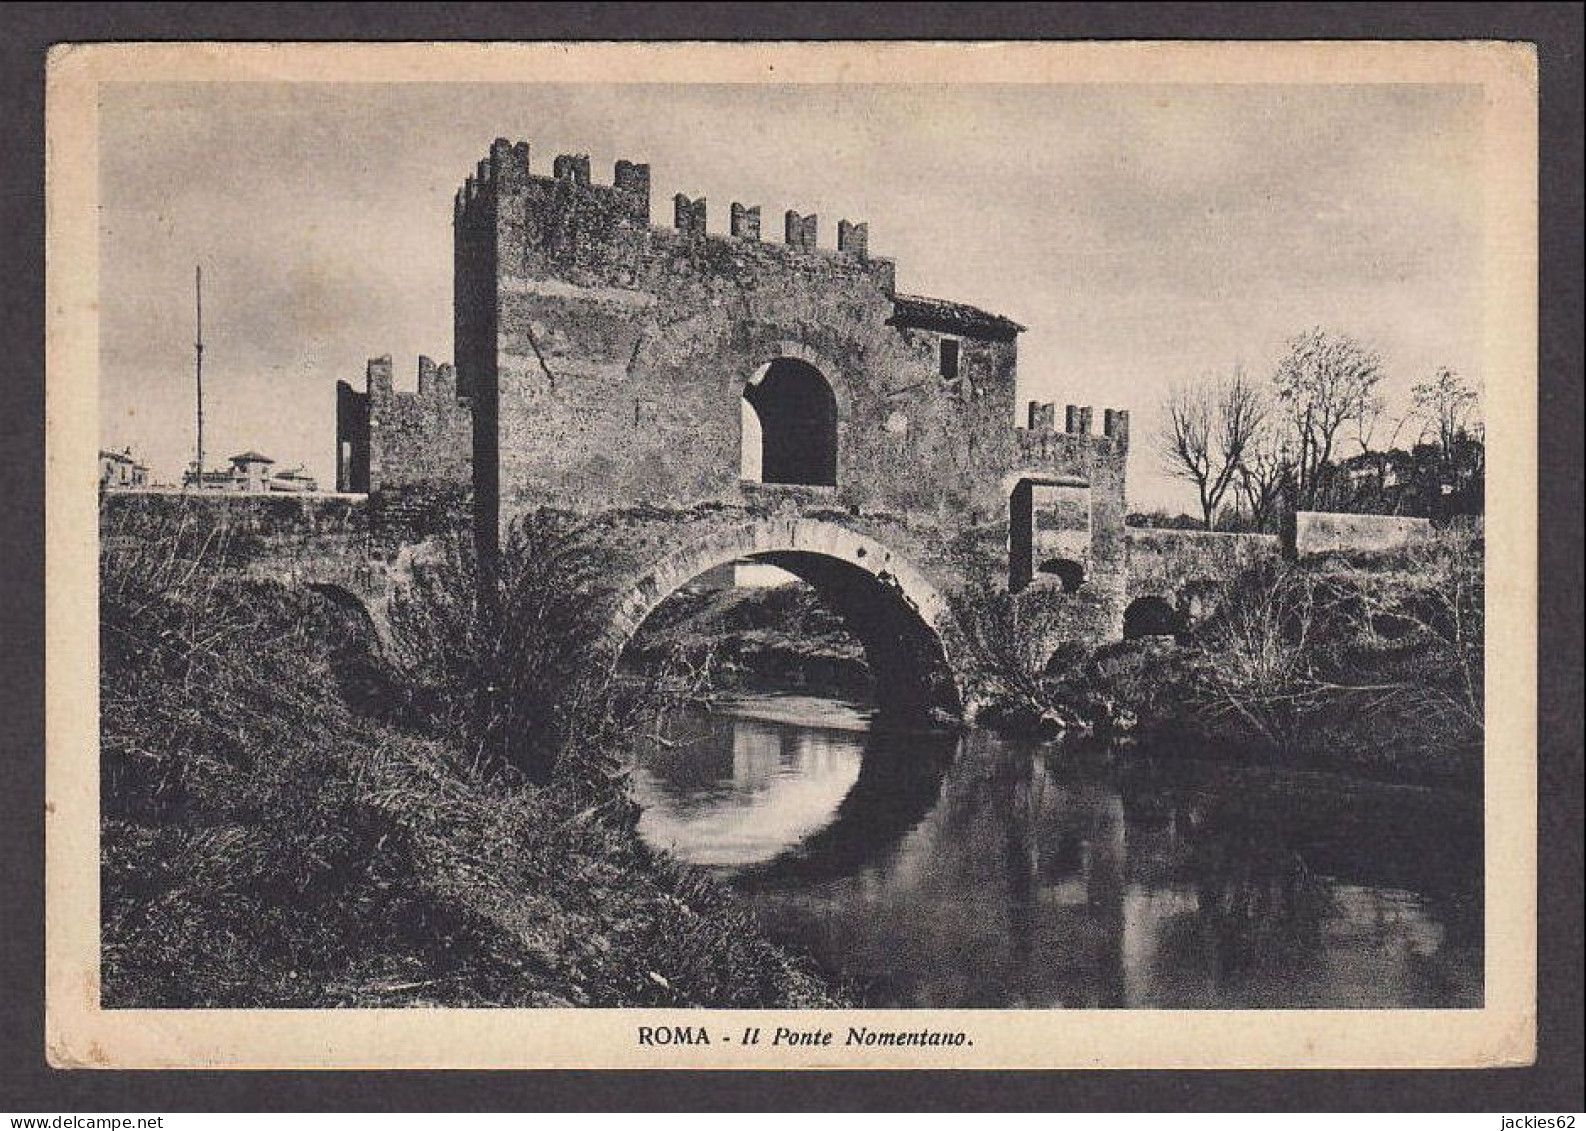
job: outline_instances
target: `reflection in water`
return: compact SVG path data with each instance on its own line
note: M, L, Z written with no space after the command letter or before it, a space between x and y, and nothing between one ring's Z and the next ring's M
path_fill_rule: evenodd
M1366 789L1339 796L1200 767L1201 776L1139 771L1139 763L1023 749L980 732L964 736L869 733L863 715L826 700L745 700L729 712L680 721L667 746L645 751L635 775L645 838L696 863L719 866L751 900L772 937L810 953L868 1005L916 1007L1465 1007L1481 1005L1479 822Z
M675 748L650 752L635 771L635 787L644 804L639 829L648 842L703 865L748 865L762 862L796 845L825 826L858 781L863 763L864 731L810 728L714 714L674 732Z

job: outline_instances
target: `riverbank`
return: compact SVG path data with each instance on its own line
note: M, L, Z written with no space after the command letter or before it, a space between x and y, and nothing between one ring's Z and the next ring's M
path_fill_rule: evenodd
M1185 758L1314 769L1394 782L1422 783L1479 792L1481 782L1483 595L1481 541L1451 530L1424 544L1387 554L1321 557L1300 563L1274 563L1233 580L1215 602L1215 613L1178 637L1149 637L1094 646L1067 643L1048 656L1034 647L999 647L980 658L978 723L1010 736L1060 743L1088 737L1180 750ZM860 700L873 694L862 648L808 586L794 584L770 589L721 590L676 596L640 632L628 654L648 666L676 656L702 675L701 685L718 692L788 690ZM1004 643L1019 618L986 634Z
M426 692L369 651L365 626L314 595L242 579L224 568L225 532L171 531L108 548L101 561L101 679L103 999L109 1007L634 1006L801 1007L841 1004L819 975L765 939L738 898L704 875L645 848L617 783L605 794L564 778L535 785L510 767L465 751L422 709Z
M654 670L668 662L680 662L699 672L708 690L724 692L795 692L859 701L872 699L875 686L861 645L807 583L794 581L780 586L686 591L671 596L646 622L627 649L626 662L635 670Z
M1130 735L1157 746L1173 745L1197 756L1334 771L1391 781L1444 785L1478 793L1482 769L1484 603L1481 542L1467 535L1450 531L1426 543L1389 554L1324 557L1300 563L1278 563L1238 577L1219 597L1211 617L1180 637L1125 641L1090 650L1068 648L1053 656L1034 684L1038 694L996 704L991 717L1014 729L1069 724L1107 736Z

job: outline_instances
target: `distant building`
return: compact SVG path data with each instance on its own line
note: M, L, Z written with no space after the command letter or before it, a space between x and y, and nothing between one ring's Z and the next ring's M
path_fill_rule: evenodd
M232 470L207 470L203 473L201 489L213 491L227 491L238 490ZM182 485L184 489L192 489L196 486L200 486L197 482L195 469L191 464L184 473Z
M231 457L226 470L204 470L200 489L207 491L249 493L312 493L318 491L317 479L300 466L278 472L272 472L275 461L262 453L251 450ZM194 468L190 466L183 477L183 487L188 490L195 488L196 478Z
M99 450L99 481L101 490L124 490L142 488L148 486L148 467L132 457L130 447L119 452Z
M296 468L278 472L270 479L268 489L274 492L299 493L312 493L318 490L317 480L300 466Z
M235 489L245 491L267 491L272 468L275 461L256 451L250 450L230 458L232 477L239 482Z

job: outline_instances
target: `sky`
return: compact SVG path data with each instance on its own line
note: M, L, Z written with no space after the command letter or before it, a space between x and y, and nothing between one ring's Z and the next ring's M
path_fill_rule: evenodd
M128 83L101 87L101 436L104 447L132 447L163 481L176 482L193 449L193 270L204 265L206 449L209 464L251 447L334 484L334 384L344 378L360 388L366 358L391 353L401 386L413 384L417 355L452 359L452 195L497 135L530 141L534 171L548 174L556 153L589 152L595 180L608 184L618 157L652 164L652 221L670 225L673 193L709 197L709 230L726 231L730 201L762 205L771 239L784 209L820 213L822 246L834 246L838 218L869 222L871 254L896 259L898 290L969 302L1020 321L1019 398L1131 409L1130 506L1193 510L1190 489L1162 474L1151 441L1168 387L1240 365L1264 379L1291 336L1315 324L1354 336L1384 356L1390 410L1403 410L1409 387L1446 365L1481 383L1482 105L1479 87L1398 85L766 86Z

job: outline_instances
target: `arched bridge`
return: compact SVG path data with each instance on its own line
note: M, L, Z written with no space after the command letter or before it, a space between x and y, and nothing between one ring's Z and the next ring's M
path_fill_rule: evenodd
M1196 544L1128 533L1124 525L1129 413L1083 406L1018 401L1018 322L962 302L898 292L894 261L872 253L868 223L839 220L834 245L822 244L818 217L787 211L780 241L762 227L760 206L734 202L725 231L708 226L706 200L677 195L670 227L652 225L650 166L622 159L602 184L585 155L565 154L535 166L528 142L498 138L457 191L452 215L454 367L419 358L416 389L398 390L389 356L369 361L362 391L343 381L336 392L337 497L187 497L181 505L212 509L247 536L249 572L357 596L378 625L388 598L436 531L462 517L484 562L493 562L512 523L543 507L577 514L611 560L610 652L616 652L665 596L707 568L744 559L775 564L814 585L864 643L885 709L909 717L974 708L970 651L947 603L1013 593L1032 640L1107 640L1124 634L1131 598L1168 602L1186 616L1191 586L1240 566L1234 542ZM469 500L464 514L430 513L427 498Z
M1276 535L1164 529L1129 528L1126 532L1128 569L1121 632L1126 637L1181 633L1212 613L1230 581L1260 564L1281 557L1281 541Z
M613 660L647 617L671 594L701 574L720 566L745 561L765 562L787 571L813 587L863 644L882 710L907 720L962 715L965 701L962 673L967 670L962 639L944 595L920 568L878 540L830 520L795 515L765 516L736 515L693 523L693 535L662 556L646 561L616 585L611 638Z
M673 593L716 567L749 561L773 564L810 584L863 644L883 714L912 724L973 713L977 694L972 648L949 599L974 583L976 555L972 536L949 548L932 530L893 517L823 507L824 496L793 491L737 507L616 510L585 519L584 536L610 566L603 615L609 624L600 664L614 664L646 618ZM135 536L144 520L199 521L226 530L237 568L252 576L322 591L344 604L355 600L382 636L390 599L432 550L435 534L458 525L465 515L444 505L419 506L404 496L194 494L133 492L103 496L100 527L106 538ZM1042 617L1048 651L1066 640L1098 641L1130 635L1179 631L1209 611L1214 596L1230 577L1279 553L1275 537L1132 529L1126 532L1129 571L1120 590L1091 577L1072 589L1064 577L1038 577L1025 592L1030 617ZM978 560L993 577L1006 549L995 542Z

